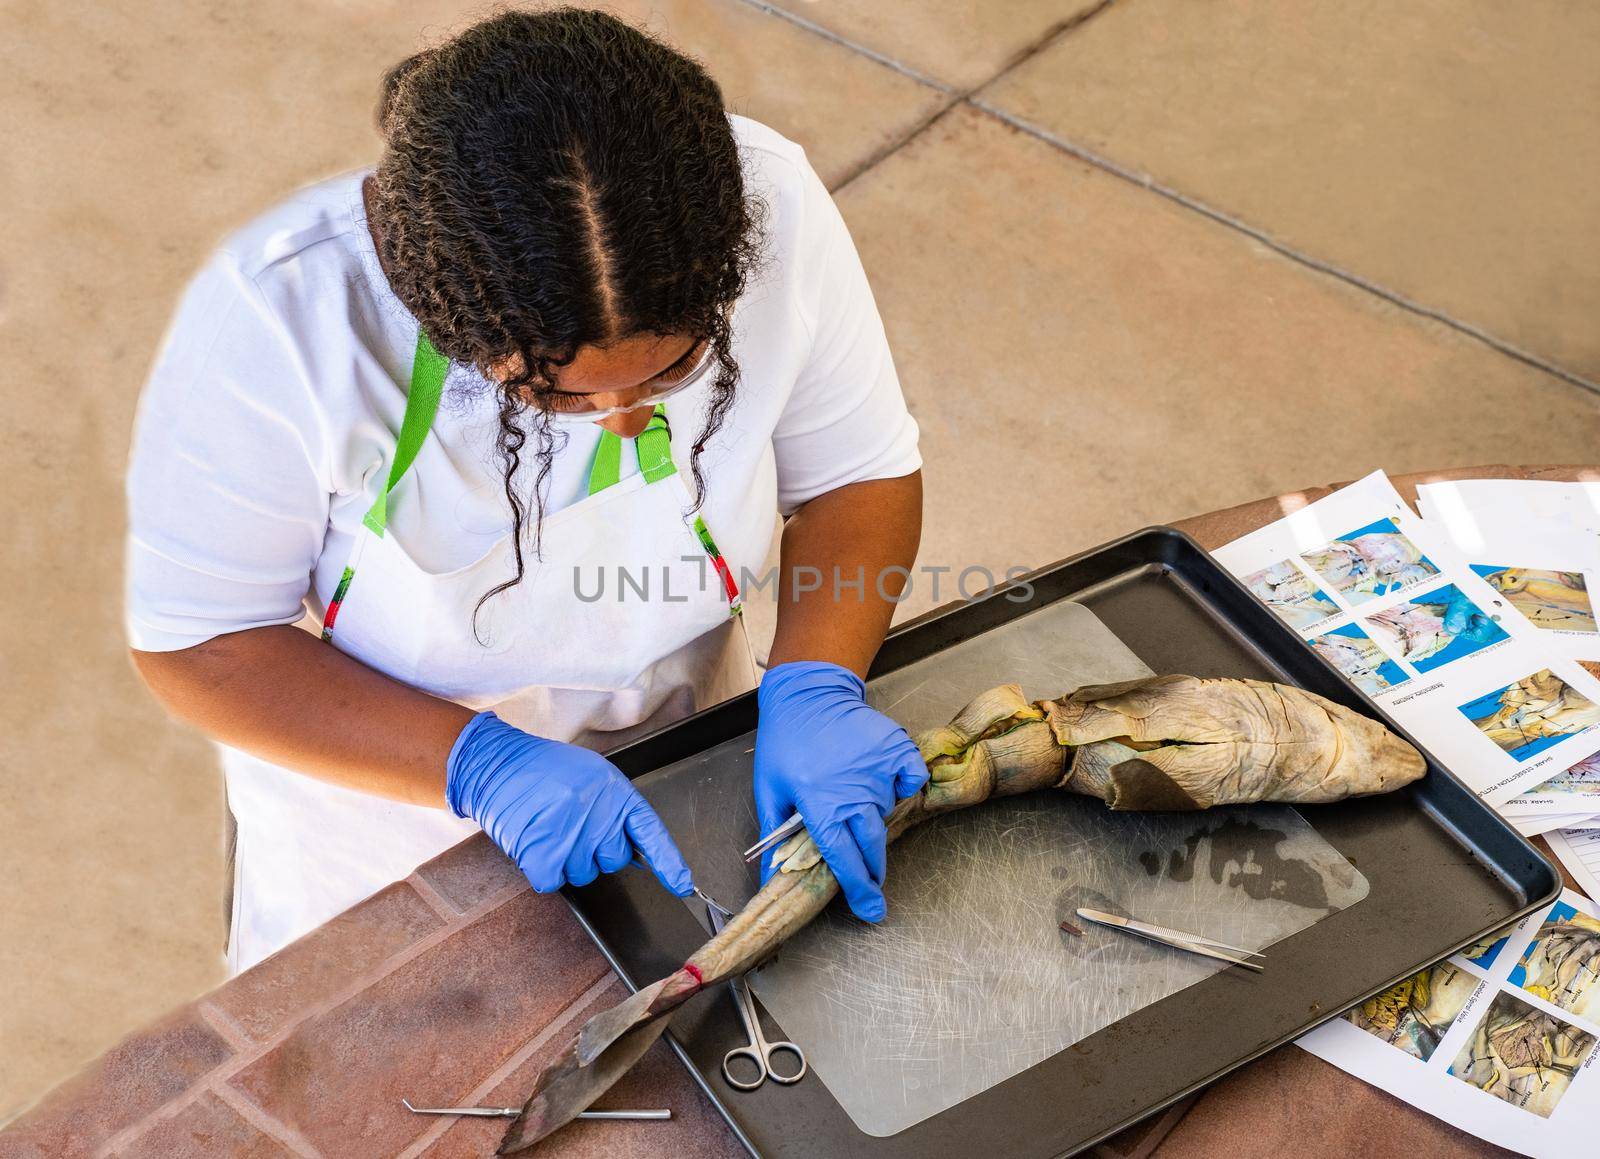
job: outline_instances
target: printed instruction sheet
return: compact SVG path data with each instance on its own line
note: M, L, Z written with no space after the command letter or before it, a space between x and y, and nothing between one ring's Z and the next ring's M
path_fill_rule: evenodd
M1546 781L1522 792L1499 807L1501 813L1527 835L1535 835L1559 829L1600 829L1600 753L1595 753L1576 762Z
M1465 561L1448 538L1413 513L1381 470L1216 551L1214 556L1306 642L1391 715L1488 803L1498 806L1532 788L1560 789L1562 776L1589 777L1585 764L1600 751L1600 683L1511 606L1507 596ZM1564 825L1588 816L1579 802L1568 808L1549 807L1548 815Z
M1600 829L1583 831L1574 830L1546 833L1546 839L1553 853L1583 890L1591 897L1600 897ZM1596 963L1595 968L1600 969L1600 963Z
M1458 954L1429 967L1298 1040L1311 1053L1434 1116L1500 1146L1540 1159L1593 1155L1600 1116L1600 919L1592 902L1568 890L1556 904Z
M1513 506L1516 490L1507 495L1489 485L1494 481L1466 481L1419 485L1418 508L1425 520L1451 543L1468 565L1504 598L1514 613L1544 634L1543 639L1566 655L1579 659L1600 661L1600 627L1595 600L1600 599L1600 533L1582 528L1584 509L1575 503L1568 518L1539 518Z
M1447 504L1435 502L1446 493L1453 498L1447 501L1476 514L1477 519L1529 522L1551 527L1600 534L1600 481L1570 482L1523 480L1478 479L1419 485L1419 508L1425 518L1448 517ZM1438 510L1425 509L1436 505Z

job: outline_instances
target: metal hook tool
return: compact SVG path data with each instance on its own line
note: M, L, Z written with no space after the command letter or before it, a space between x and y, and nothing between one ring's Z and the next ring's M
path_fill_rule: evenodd
M401 1100L407 1110L415 1114L514 1118L521 1114L522 1107L471 1107L425 1108L413 1106L406 1098ZM670 1109L646 1109L642 1110L593 1110L581 1112L577 1117L583 1119L633 1120L669 1120L673 1117Z

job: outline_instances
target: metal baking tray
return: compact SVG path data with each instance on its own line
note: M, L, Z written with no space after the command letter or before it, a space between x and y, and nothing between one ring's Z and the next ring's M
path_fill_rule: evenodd
M1561 883L1553 865L1430 756L1428 776L1398 793L1300 809L1304 818L1369 879L1369 897L1272 947L1272 969L1264 980L1227 970L1142 1009L1002 1083L890 1137L873 1137L859 1131L820 1080L739 1093L726 1085L719 1070L724 1051L743 1038L725 987L688 1003L673 1021L669 1042L751 1152L767 1156L855 1156L888 1159L983 1152L1021 1157L1071 1155L1117 1132L1494 930L1551 902ZM1398 728L1197 545L1177 530L1157 526L1052 565L1025 578L1033 590L1027 601L1006 598L1007 590L931 612L891 633L868 676L874 679L1058 600L1085 604L1154 671L1276 680L1309 689ZM642 872L613 875L567 895L583 924L628 985L636 988L674 971L706 937L691 911ZM756 721L755 695L747 693L609 754L629 776L641 777L751 731ZM749 758L701 767L697 775L653 787L652 796L668 815L714 780L718 796L748 791ZM728 832L673 825L674 836L693 865L699 840L728 843ZM736 819L738 849L756 837L752 820Z

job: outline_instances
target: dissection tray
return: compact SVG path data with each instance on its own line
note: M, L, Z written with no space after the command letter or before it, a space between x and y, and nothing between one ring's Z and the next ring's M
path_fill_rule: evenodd
M1137 991L1116 1002L1087 998L1077 1016L1039 1016L1029 1057L963 1067L941 1057L924 1077L953 1076L966 1084L955 1097L920 1101L885 1090L847 1111L820 1076L746 1093L727 1087L719 1071L722 1055L742 1033L724 987L697 999L676 1015L669 1035L674 1047L751 1151L766 1155L896 1157L981 1153L1042 1157L1075 1153L1551 899L1560 888L1553 866L1431 758L1428 777L1398 793L1329 805L1130 818L1109 816L1097 802L1019 798L953 816L890 851L891 890L928 889L928 865L972 846L972 833L1014 845L987 861L1007 868L987 885L1011 895L987 908L1011 936L1041 919L1036 899L1094 890L1169 925L1184 911L1222 925L1194 931L1233 941L1221 929L1248 910L1229 901L1231 887L1185 902L1168 890L1190 835L1206 848L1201 880L1209 882L1219 856L1262 865L1273 856L1319 867L1319 884L1344 891L1309 923L1293 921L1236 935L1273 943L1265 972L1214 971L1165 959L1187 974L1178 985L1152 984L1129 953L1104 978ZM891 634L869 678L870 697L915 731L948 718L972 693L997 683L1021 682L1030 696L1057 694L1116 667L1295 683L1381 720L1385 717L1182 533L1157 527L1041 570L1019 588L937 611ZM749 896L756 884L737 856L757 835L749 793L755 702L747 694L611 754L660 810L704 889L731 905ZM641 873L630 871L568 894L581 919L629 985L642 985L675 970L706 936L695 914ZM813 987L778 985L805 972L780 962L754 982L769 1002L770 1025L823 1057L864 1028L869 1017L840 1008L853 1027L832 1030L820 1004L797 1003ZM902 1025L916 1013L913 972L887 970L880 954L852 1001L883 983L872 1029L878 1042L898 1033L902 1077L924 1051ZM957 1028L1026 1017L1038 996L1008 992L986 1001L980 988L940 999ZM1259 830L1283 829L1283 838L1218 853L1218 828L1232 821ZM797 961L846 918L830 912L791 946ZM952 906L984 921L977 894L937 899L946 941ZM1068 876L1026 899L1025 877L1062 867ZM1059 935L1062 954L1086 953L1092 945ZM984 1006L964 1017L951 1008L969 999ZM825 966L842 968L836 945Z

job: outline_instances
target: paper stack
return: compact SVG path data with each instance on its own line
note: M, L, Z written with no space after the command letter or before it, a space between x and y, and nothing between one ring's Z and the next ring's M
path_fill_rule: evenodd
M1499 480L1474 480L1423 485L1418 488L1418 507L1426 522L1448 541L1470 567L1496 589L1515 614L1539 633L1539 641L1552 652L1586 663L1591 672L1600 673L1600 633L1597 629L1595 597L1600 588L1600 484ZM1501 813L1528 835L1566 829L1573 838L1583 831L1600 830L1600 753L1589 754L1500 805Z
M1594 601L1600 573L1600 484L1471 481L1427 486L1420 519L1379 471L1218 550L1215 556L1308 644L1416 737L1434 756L1524 833L1600 831L1600 641Z
M1600 1121L1600 921L1594 903L1569 890L1553 905L1416 974L1298 1040L1302 1048L1426 1112L1499 1145L1539 1159L1559 1159L1594 1154L1595 1124Z
M1538 1159L1591 1153L1600 1111L1600 912L1590 899L1600 899L1600 647L1595 600L1600 591L1600 484L1480 480L1419 486L1419 519L1380 471L1217 551L1215 555L1307 643L1396 720L1458 777L1525 834L1542 834L1589 899L1567 890L1556 905L1420 972L1299 1040L1304 1049L1454 1125Z

